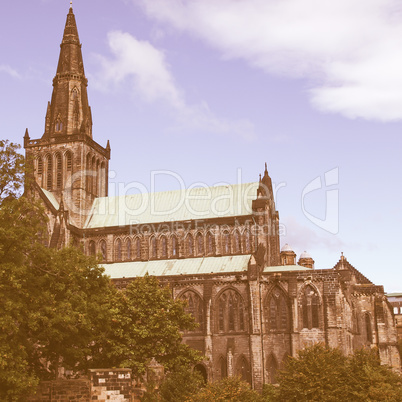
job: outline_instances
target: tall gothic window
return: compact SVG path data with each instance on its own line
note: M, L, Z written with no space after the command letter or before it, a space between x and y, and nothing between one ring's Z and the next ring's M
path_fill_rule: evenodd
M189 257L194 255L194 242L193 237L190 233L187 237L187 247Z
M178 244L177 237L173 235L171 239L172 255L173 258L177 258L178 256Z
M95 256L96 252L95 242L94 241L90 241L89 246L89 254L93 256Z
M151 249L150 252L151 258L157 258L157 242L155 237L154 235L151 239L150 244L151 247L149 248Z
M72 155L70 151L69 150L66 154L66 170L68 171L72 171Z
M316 290L309 284L305 289L302 298L302 324L303 328L309 328L307 329L315 328L319 328L319 297Z
M105 240L101 240L100 245L100 250L102 255L103 261L106 261L107 253L106 243Z
M245 317L245 312L244 303L242 298L238 292L232 289L228 289L222 293L217 301L217 324L219 332L237 332L244 331L246 322Z
M229 232L225 231L223 234L223 253L226 254L230 254L230 236Z
M161 243L161 254L163 258L166 258L167 256L167 241L165 236L162 236L161 241L160 239Z
M136 250L136 258L137 260L141 259L141 242L140 238L136 238L135 242L136 246L135 244Z
M39 157L38 160L38 173L39 175L43 174L43 161L41 157Z
M270 354L270 355L267 362L267 368L269 380L269 383L274 384L277 382L276 377L277 376L278 364L276 359L274 355L272 354Z
M190 290L184 293L180 298L187 301L187 305L184 310L189 314L191 314L198 325L192 332L202 332L204 328L203 304L201 297L196 293Z
M220 378L222 379L227 377L227 362L226 360L222 355L219 360L219 364Z
M116 244L116 259L117 261L121 261L122 259L122 243L120 239L117 239Z
M58 152L55 157L56 161L56 185L57 189L61 189L62 187L62 159L60 154Z
M91 192L94 194L96 194L96 176L95 172L96 168L96 161L95 156L92 157L91 168L91 173L90 171L91 179Z
M234 233L234 245L235 253L241 253L241 240L239 232L236 230Z
M197 254L199 255L203 255L204 253L204 239L202 234L200 233L198 233L196 238L197 248Z
M47 158L47 190L52 190L53 178L53 166L52 159L51 155L48 155Z
M251 238L250 231L248 230L246 230L244 235L245 239L245 248L247 253L251 253L252 249L251 244Z
M89 193L91 190L91 183L92 183L90 174L91 168L91 159L90 154L87 154L86 159L86 173L85 171L86 177L86 189Z
M237 375L244 381L247 382L251 383L251 379L249 365L246 358L243 355L238 361L236 371L237 371Z
M130 261L132 259L131 250L131 240L129 239L127 239L126 244L126 260Z
M62 122L60 118L57 118L55 124L55 131L57 132L61 132L63 128L63 126Z
M265 303L265 317L268 330L273 331L284 331L288 330L289 326L289 313L287 303L285 296L280 288L275 287L272 291Z
M207 237L207 251L208 255L214 255L215 253L215 246L214 237L211 232L208 232Z
M371 323L370 315L367 312L365 315L365 321L366 337L366 341L371 344L372 342L373 344L373 339Z

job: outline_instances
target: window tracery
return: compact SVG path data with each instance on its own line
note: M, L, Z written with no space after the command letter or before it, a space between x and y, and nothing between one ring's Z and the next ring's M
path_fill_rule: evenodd
M187 305L185 308L186 313L191 314L194 318L197 324L198 322L198 327L190 332L202 332L204 328L203 302L201 298L198 294L191 290L189 290L182 294L180 298L187 301Z
M287 331L289 328L289 309L287 303L286 296L280 288L276 286L272 291L265 302L265 319L268 330L273 331Z
M228 289L222 293L219 297L217 301L217 324L219 332L240 332L245 330L246 328L245 309L243 300L239 293L233 289Z
M302 327L310 329L315 328L319 328L319 297L317 292L313 286L309 285L305 287L303 294L301 303L302 307Z

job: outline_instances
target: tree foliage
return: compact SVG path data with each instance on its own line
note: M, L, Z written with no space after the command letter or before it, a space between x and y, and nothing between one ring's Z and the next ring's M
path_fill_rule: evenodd
M20 149L20 145L10 142L7 140L0 140L0 203L6 198L10 196L16 199L21 193L24 182L24 157L17 151Z
M179 367L176 371L168 373L164 380L159 387L159 389L147 392L141 400L144 402L187 402L191 397L197 393L205 386L204 379L200 373L196 370L192 370L189 366Z
M157 278L146 275L131 282L125 291L117 292L111 302L114 317L110 331L105 337L105 343L102 347L103 352L101 366L117 366L131 368L134 374L138 376L145 373L146 365L153 357L168 370L173 370L179 367L188 365L199 361L200 357L198 353L182 343L181 331L192 329L196 326L193 316L184 312L185 301L179 300L174 300L168 287L161 286Z
M400 376L381 364L376 349L361 350L348 357L343 355L339 350L326 347L319 343L309 348L300 351L297 358L289 358L284 369L279 376L278 401L337 401L341 400L362 401L402 401L402 380Z
M250 385L247 382L243 381L238 377L229 377L218 381L207 384L207 386L189 398L187 402L208 402L212 401L219 402L223 401L242 402L262 402L263 400L261 395L257 392L251 389Z

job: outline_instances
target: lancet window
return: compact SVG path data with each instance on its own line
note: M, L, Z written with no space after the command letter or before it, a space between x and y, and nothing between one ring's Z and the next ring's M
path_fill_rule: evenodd
M319 328L319 305L320 307L318 292L309 284L304 290L302 298L302 327L310 329L313 328Z
M277 287L275 287L270 294L266 300L265 305L265 316L267 329L270 331L287 331L289 328L289 309L285 295L281 289Z
M243 299L240 294L236 290L230 289L223 292L219 297L217 301L217 323L218 331L226 333L229 332L240 332L246 329L245 311Z
M192 332L202 332L204 328L203 304L201 297L193 291L189 290L184 293L180 298L187 301L187 306L185 307L185 311L193 316L195 320L198 325Z

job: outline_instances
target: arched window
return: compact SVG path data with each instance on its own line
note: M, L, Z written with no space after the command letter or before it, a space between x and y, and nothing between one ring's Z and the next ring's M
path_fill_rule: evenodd
M366 341L371 344L373 343L373 337L371 325L371 319L369 313L366 313L365 316L366 337Z
M279 287L275 287L270 294L265 303L265 317L267 329L271 331L287 331L289 328L289 309L287 303L286 298L283 292Z
M55 124L55 131L57 132L61 132L63 128L63 126L62 122L60 118L57 118Z
M219 360L219 366L220 378L222 379L227 377L227 362L226 360L222 355Z
M95 156L92 157L91 168L91 173L90 171L91 179L91 192L94 194L96 194L96 176L95 172L96 168L96 161Z
M200 233L198 233L196 238L197 250L197 255L203 255L204 253L204 239L202 234Z
M187 301L187 306L185 307L185 311L193 316L197 324L198 322L198 327L191 331L194 332L202 332L204 328L203 302L200 296L196 293L190 290L182 294L180 298Z
M86 178L86 189L89 193L91 190L91 182L92 184L90 172L91 170L91 159L90 154L87 154L86 159L86 170L85 174Z
M126 244L126 260L130 261L132 259L131 250L131 240L129 239L127 239Z
M100 195L100 163L99 158L96 163L96 167L95 184L95 191L96 195Z
M56 161L56 185L57 189L61 189L62 187L62 159L60 154L58 152L55 157Z
M72 91L72 99L74 100L78 98L78 90L75 86Z
M234 233L234 249L235 253L241 253L241 240L239 232L236 230Z
M151 258L157 258L157 242L155 237L154 235L151 239L150 244L150 254Z
M53 178L53 166L52 159L51 155L48 155L47 158L47 190L52 190Z
M220 332L240 332L245 330L246 321L245 316L245 311L243 299L239 293L233 289L228 289L222 293L219 297L217 301L217 315L216 320L219 333Z
M101 240L100 245L100 250L102 255L103 261L106 261L107 253L106 243L105 240Z
M316 290L310 285L307 285L303 293L302 300L302 327L310 329L319 327L319 297Z
M72 155L70 151L69 150L66 154L66 170L68 171L72 171Z
M226 254L230 254L230 236L229 232L225 231L223 234L223 253Z
M137 260L141 259L141 242L140 238L136 238L135 242L136 246L135 244L136 250L136 258Z
M251 241L251 235L249 230L246 230L244 234L245 242L245 247L246 253L250 253L252 252Z
M202 364L198 364L194 367L194 371L196 371L200 373L203 379L205 384L207 383L207 372L205 366Z
M242 380L246 382L251 383L251 379L249 365L246 358L243 356L240 358L239 358L236 369L237 374Z
M38 173L39 175L43 174L43 161L41 157L39 157L38 160Z
M215 253L215 245L214 238L211 232L208 232L207 237L207 251L208 255L214 255Z
M270 354L267 363L268 379L269 383L273 384L277 383L276 376L277 376L278 366L277 360L273 354Z
M193 237L190 233L187 237L187 249L189 257L194 255L194 242Z
M102 196L106 195L105 194L106 180L106 167L105 162L101 162L100 169L100 191L99 195Z
M161 240L161 252L162 258L166 258L167 256L167 241L165 236L162 236L160 242Z
M116 253L115 257L117 261L121 261L122 259L122 243L120 239L117 239L116 244Z
M90 241L89 246L89 253L91 256L95 256L96 254L96 250L95 243L94 241Z
M171 241L172 252L172 256L173 258L177 258L178 256L178 242L176 236L172 236Z

